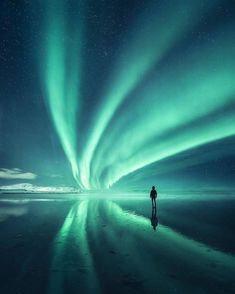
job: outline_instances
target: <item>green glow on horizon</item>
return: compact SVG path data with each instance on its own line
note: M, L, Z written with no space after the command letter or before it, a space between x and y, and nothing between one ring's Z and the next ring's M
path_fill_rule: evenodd
M76 20L77 26L73 31L67 27L69 19L66 13L66 4L64 0L56 0L46 3L46 9L47 13L46 18L44 53L45 64L41 67L43 80L46 90L46 98L48 107L50 114L64 151L72 169L73 175L80 186L79 173L77 162L77 117L79 109L80 71L80 66L81 62L80 57L81 29L81 20Z

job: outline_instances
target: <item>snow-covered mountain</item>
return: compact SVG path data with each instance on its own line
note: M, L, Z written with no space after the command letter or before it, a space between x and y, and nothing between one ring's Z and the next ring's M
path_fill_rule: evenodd
M5 192L12 192L35 193L77 193L82 192L78 189L73 187L68 187L60 186L62 187L46 186L36 186L29 183L19 183L21 184L8 185L4 186L0 186L0 192L4 193Z

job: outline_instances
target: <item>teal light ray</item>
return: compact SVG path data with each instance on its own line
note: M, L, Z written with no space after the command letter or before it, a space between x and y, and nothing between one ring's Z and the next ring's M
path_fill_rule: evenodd
M227 156L233 156L234 152L234 146L229 141L223 138L222 141L220 140L213 144L209 151L204 149L205 145L190 151L182 154L176 155L171 158L161 160L155 163L128 175L122 179L120 183L117 183L118 187L124 188L125 187L131 187L135 186L141 188L141 182L147 182L152 179L160 177L164 174L167 179L170 174L177 171L179 172L189 167L195 167L202 164L208 163L215 160L220 160ZM226 190L223 184L223 189Z
M54 241L54 254L52 262L51 269L48 292L49 294L56 293L64 293L64 285L70 281L76 284L77 289L83 289L87 293L99 293L99 283L94 268L93 261L88 240L87 230L88 222L87 218L88 214L89 200L83 200L73 205L73 206L69 212L61 229L58 233ZM77 274L77 269L84 269L86 272L86 276L78 277ZM69 255L72 247L73 256ZM69 262L72 257L72 263Z
M85 278L84 277L84 281L86 288L86 292L89 293L100 293L99 284L94 267L92 256L90 248L88 241L88 235L87 231L88 223L88 218L87 220L88 214L89 200L84 200L80 205L77 210L75 222L76 236L76 243L79 248L80 252L80 256L82 260L82 263L87 270L87 274Z
M182 65L175 61L171 62L171 66L162 70L156 74L154 80L135 98L140 102L129 106L132 112L125 113L112 124L112 134L106 136L99 146L92 167L93 173L92 182L94 186L102 186L102 174L107 171L105 187L110 186L124 175L153 162L197 146L234 134L234 114L233 107L235 92L235 74L234 67L235 53L230 44L233 33L226 27L217 33L213 51L209 42L201 45L194 51L190 50L190 54L184 56L184 64ZM211 115L211 120L204 119ZM181 137L182 143L178 142Z
M66 251L67 240L70 233L71 227L74 220L74 217L76 212L75 207L72 207L72 208L67 215L63 225L56 237L54 241L54 245L53 256L51 267L51 271L49 279L48 294L52 294L55 293L61 294L63 293L64 277L64 269L62 268L63 258L64 260L64 255Z
M92 188L90 175L91 171L91 163L94 153L103 133L107 127L116 110L122 102L131 92L142 79L149 70L166 55L168 51L179 39L183 37L185 33L197 25L200 20L199 15L213 8L217 2L206 1L202 7L197 1L191 2L181 1L178 3L166 3L162 7L157 3L145 11L138 21L133 25L132 32L128 38L127 46L123 46L121 50L120 57L117 59L115 68L107 91L104 95L103 102L98 109L96 119L91 134L85 147L79 164L81 171L81 181L86 188ZM157 14L151 13L153 9Z
M112 168L104 181L106 187L108 187L112 185L122 177L149 164L153 163L168 157L173 156L183 151L224 138L228 137L235 134L235 127L234 123L235 117L234 111L228 115L228 116L211 123L204 126L196 126L190 131L182 132L178 135L172 136L161 142L151 144L127 160L117 162L116 165L112 165Z
M64 151L67 158L70 163L75 180L80 184L79 177L79 172L77 162L77 117L79 109L80 91L80 74L81 60L80 56L82 33L82 24L81 17L74 20L76 24L76 30L71 26L66 4L64 0L54 1L45 2L45 9L46 13L45 22L43 52L41 59L45 61L40 67L43 83L45 90L45 97L50 115ZM82 9L78 2L75 10Z

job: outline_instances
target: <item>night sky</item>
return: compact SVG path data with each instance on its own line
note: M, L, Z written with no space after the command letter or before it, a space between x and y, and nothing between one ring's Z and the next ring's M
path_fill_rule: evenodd
M97 189L110 187L126 189L145 189L153 184L166 188L229 188L235 186L235 2L214 0L162 0L157 1L151 0L90 0L86 1L72 0L2 0L0 4L0 153L0 185L27 182L46 185L72 185L87 189Z

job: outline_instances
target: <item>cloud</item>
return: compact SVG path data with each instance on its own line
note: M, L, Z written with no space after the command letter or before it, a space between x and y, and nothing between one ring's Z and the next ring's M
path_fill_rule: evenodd
M36 178L37 176L36 174L29 172L24 172L21 170L17 168L9 169L4 168L0 168L0 179L27 179L31 180Z
M51 174L50 177L55 178L63 178L63 176L58 174Z

